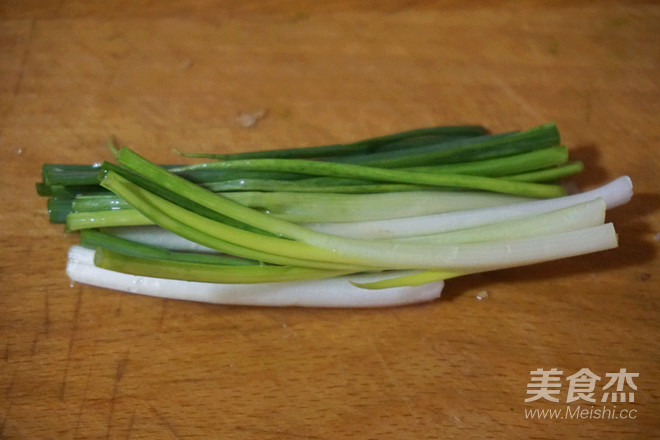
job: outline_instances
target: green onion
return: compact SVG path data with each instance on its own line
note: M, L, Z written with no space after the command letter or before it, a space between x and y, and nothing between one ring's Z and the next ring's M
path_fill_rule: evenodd
M234 266L259 265L258 261L242 259L232 256L194 252L175 252L155 246L145 244L129 240L96 230L82 230L80 242L82 246L93 249L101 248L130 256L148 258L152 258L177 262L182 262Z
M302 243L281 238L265 236L224 224L179 206L160 197L127 180L113 171L108 171L100 184L120 195L155 223L183 237L220 251L241 257L276 264L308 267L339 268L344 269L349 268L329 252L306 245ZM202 188L189 184L196 188ZM264 222L261 226L267 226ZM244 218L249 221L249 217Z
M630 179L624 176L598 189L569 196L559 180L583 171L583 163L571 161L555 124L549 123L523 131L489 134L480 126L429 127L343 144L225 154L184 154L214 161L188 165L157 165L126 147L112 149L117 163L106 162L89 165L44 164L37 194L47 197L50 222L66 224L68 231L79 231L81 244L70 249L67 271L72 280L98 286L162 297L231 304L331 306L344 307L388 306L436 299L445 279L579 255L617 247L617 237L612 224L605 223L605 210L626 203L633 193Z
M284 171L319 176L338 177L397 183L423 185L432 187L459 188L488 191L532 197L557 197L565 195L565 191L561 186L509 181L510 180L458 174L437 174L400 170L395 170L376 168L350 164L345 164L294 159L250 159L248 160L236 160L221 162L211 162L190 166L189 169L230 169L237 170Z
M407 150L404 155L398 151L379 153L349 158L345 160L347 162L377 167L394 168L420 166L425 166L430 163L444 164L475 161L508 156L561 145L559 133L554 123L549 123L525 131L490 135L422 146L417 148Z
M153 182L157 182L165 188L222 214L266 231L301 242L310 246L298 248L290 244L281 247L278 252L286 252L289 247L300 255L304 253L305 258L312 264L320 263L339 262L378 269L432 269L439 267L461 270L479 268L507 267L516 264L528 264L558 255L558 243L562 240L558 236L555 243L544 243L544 249L533 249L540 244L520 241L520 251L513 255L508 255L513 243L497 243L489 248L474 244L442 246L410 245L385 242L364 242L320 234L293 224L259 213L211 193L147 161L130 150L122 148L116 157L124 165ZM609 227L593 231L594 242L601 243L606 248L612 246L616 241ZM207 228L201 219L182 214L182 219L191 227L205 230L208 234L220 226L208 224ZM105 187L114 191L121 190L122 185L113 185L119 180L109 172L102 183ZM141 194L145 203L145 192L130 187L121 195L126 198L132 194ZM250 240L252 246L267 246L266 240L257 241L256 237ZM577 254L582 252L578 243L568 253ZM161 211L162 219L167 218L167 211L175 211L171 205L168 210ZM274 248L269 248L271 252L276 252ZM273 247L285 244L281 242ZM236 235L233 239L240 240Z
M153 224L151 220L147 218L140 212L134 209L120 211L116 210L99 211L80 213L69 213L66 217L66 226L69 231L75 231L90 228L99 228L115 226L125 226L148 225Z
M226 198L281 219L296 223L315 222L323 221L330 222L350 222L409 217L496 206L513 204L531 200L530 198L483 192L431 191L412 191L407 193L397 192L370 194L355 194L268 192L238 192L221 194Z
M447 126L423 128L367 139L352 143L299 148L247 152L230 154L219 154L179 153L186 157L224 160L266 158L321 158L349 156L364 153L373 153L377 151L396 151L405 150L430 143L438 143L484 135L486 131L482 126Z
M600 198L604 200L608 210L628 202L632 196L632 181L627 177L621 177L609 183L593 190L561 198L538 200L508 205L466 210L404 218L386 219L356 222L324 223L304 224L310 229L329 234L362 239L370 239L395 238L435 234L483 226L488 224L519 219L559 209Z
M96 266L109 270L138 275L147 275L153 277L175 279L186 281L193 281L217 283L244 284L267 282L304 280L333 277L354 272L350 270L343 271L301 267L270 265L234 265L214 264L147 257L138 257L120 253L101 248L96 251L94 262Z
M555 180L572 175L580 173L584 169L584 165L580 162L575 162L558 167L551 168L507 176L507 179L516 181L535 182L541 182Z

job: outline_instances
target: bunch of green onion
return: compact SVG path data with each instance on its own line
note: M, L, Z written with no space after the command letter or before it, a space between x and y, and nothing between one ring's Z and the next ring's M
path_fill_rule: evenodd
M107 288L162 297L229 304L359 307L389 306L430 300L439 297L444 280L459 276L569 257L617 247L617 239L613 226L605 223L605 210L626 203L632 195L632 181L624 176L589 192L567 195L561 180L582 171L583 163L569 161L568 149L561 144L556 124L548 123L525 131L490 134L481 126L444 126L419 129L345 144L215 155L184 154L204 161L193 165L156 165L128 148L112 148L116 161L90 165L44 164L37 192L47 197L51 223L65 223L68 231L80 231L80 245L71 247L66 271L73 281Z

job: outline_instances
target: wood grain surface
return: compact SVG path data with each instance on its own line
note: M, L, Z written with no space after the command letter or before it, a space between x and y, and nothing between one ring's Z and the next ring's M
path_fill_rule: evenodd
M0 246L0 439L235 439L652 438L660 433L659 259L660 7L657 2L517 1L256 1L4 1L0 3ZM477 123L495 132L528 128L555 120L572 155L588 165L575 184L585 190L627 173L633 178L636 194L630 204L607 213L620 235L617 250L531 267L468 277L449 282L441 300L417 306L372 310L227 307L156 299L71 284L64 273L66 251L78 238L48 221L44 202L33 189L43 162L90 163L110 158L104 142L110 134L157 162L178 161L171 148L211 152L312 145L346 141L429 125ZM601 378L595 393L600 398L608 373L635 372L634 403L567 402L568 377L586 367ZM534 369L562 370L560 402L525 402ZM616 410L617 417L532 418L526 411L538 409L564 410L568 407ZM239 115L263 113L253 126L245 127Z

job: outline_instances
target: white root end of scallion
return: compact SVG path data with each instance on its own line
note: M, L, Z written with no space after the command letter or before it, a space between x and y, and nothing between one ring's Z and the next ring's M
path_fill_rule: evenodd
M364 274L317 280L253 284L224 284L193 282L131 275L107 270L95 266L93 262L95 251L76 245L69 249L66 273L74 282L115 290L156 297L227 305L325 307L358 308L388 307L432 301L439 298L445 283L441 281L415 286L398 287L378 290L367 290L355 286L350 282L367 283L412 273L408 271L392 272L386 274Z

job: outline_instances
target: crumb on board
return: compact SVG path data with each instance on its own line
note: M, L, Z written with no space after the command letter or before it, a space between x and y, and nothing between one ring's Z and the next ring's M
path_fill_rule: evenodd
M189 58L182 61L179 66L179 70L182 71L186 71L190 69L193 66L194 62L192 59Z
M482 290L476 293L476 299L480 301L484 299L488 298L489 294L490 293L486 290Z
M645 272L643 272L638 275L638 279L641 281L645 281L649 280L652 276L651 273Z
M237 122L244 128L249 128L255 126L257 122L266 116L267 112L265 109L259 109L252 112L241 112L236 118Z

